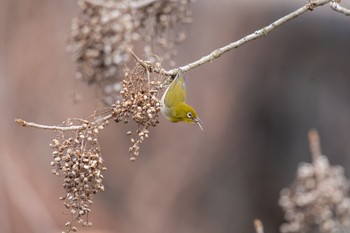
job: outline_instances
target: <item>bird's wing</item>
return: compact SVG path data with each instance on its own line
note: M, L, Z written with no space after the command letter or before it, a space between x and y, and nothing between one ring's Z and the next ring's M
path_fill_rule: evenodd
M171 84L166 92L167 92L165 97L164 102L167 107L171 107L177 104L182 102L186 102L186 88L183 74L182 73L180 69L179 71L173 82Z

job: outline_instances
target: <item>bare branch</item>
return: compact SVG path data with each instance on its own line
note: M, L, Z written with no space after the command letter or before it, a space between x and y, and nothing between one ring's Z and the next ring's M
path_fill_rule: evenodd
M169 76L175 76L179 68L184 72L197 67L208 62L210 62L217 58L221 56L225 53L235 48L237 48L249 42L267 35L276 28L308 11L311 11L317 7L329 3L333 9L343 13L347 15L349 10L340 6L335 0L317 0L309 3L285 16L275 21L267 26L252 33L242 38L223 47L217 49L205 56L196 61L178 68L172 69L168 71L161 68L154 67L145 61L139 58L130 50L129 51L138 63L139 62L147 71L159 73ZM15 119L16 123L21 125L25 127L32 127L40 129L52 130L69 131L78 130L84 127L82 125L62 126L52 126L42 125L31 122L27 122L21 119ZM158 0L144 0L139 2L131 2L135 5L132 7L145 7L157 1ZM99 122L105 121L113 118L113 114L108 115L97 120Z
M149 71L151 68L151 64L149 64L145 61L141 59L130 49L129 48L129 52L139 64L145 68L145 70Z
M84 127L83 124L79 125L63 126L53 126L43 125L31 122L28 122L22 119L15 119L15 122L18 124L23 126L24 127L31 127L39 129L50 130L68 131L72 131L81 129ZM108 121L109 119L113 118L113 114L109 114L109 115L99 118L98 117L96 121L94 121L98 124L104 121Z
M306 12L314 9L319 6L321 6L327 3L331 2L331 0L319 0L317 1L312 1L309 3L289 14L279 19L267 26L259 30L258 30L251 34L244 37L239 40L220 48L215 50L209 54L203 57L198 60L186 65L179 68L184 72L190 70L208 62L210 62L219 57L225 53L235 48L237 48L251 41L267 35L272 31L290 20L295 18L301 15ZM171 76L175 76L178 68L172 69L168 71L162 70L165 75Z
M329 3L331 8L335 11L339 12L347 16L350 16L350 10L344 7L340 6L340 4L336 1L332 0L334 1L332 1Z

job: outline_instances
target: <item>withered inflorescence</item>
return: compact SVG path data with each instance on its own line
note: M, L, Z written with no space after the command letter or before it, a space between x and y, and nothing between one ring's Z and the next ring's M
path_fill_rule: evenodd
M128 150L134 155L130 158L133 162L139 154L140 149L140 145L145 139L149 137L149 129L151 126L155 126L159 123L158 116L159 118L160 106L159 95L162 89L161 81L163 78L162 76L149 73L144 67L139 64L132 70L126 71L124 80L123 81L123 87L121 93L121 101L117 101L113 108L113 115L116 122L121 122L128 123L130 119L137 123L137 129L133 138L133 132L129 131L126 133L132 137L131 139L132 145Z
M69 210L73 221L76 221L84 226L90 226L92 223L88 221L88 215L90 211L90 207L93 203L92 199L95 194L105 190L102 182L103 178L102 172L106 170L102 163L103 161L97 139L98 132L105 127L108 121L103 121L99 124L95 121L91 122L87 121L83 121L79 129L73 133L75 135L67 136L68 132L61 132L57 138L53 140L50 146L53 150L53 160L51 164L54 168L51 173L64 177L63 187L65 191L65 195L59 198L64 202L65 207ZM72 222L67 222L66 225L69 231L76 231L77 229ZM70 125L67 121L66 124Z
M108 0L79 0L79 15L72 20L71 33L68 42L67 50L72 54L73 59L77 65L77 72L76 77L80 80L97 86L101 94L101 98L107 105L111 105L118 99L125 66L129 60L129 49L133 50L136 42L144 42L143 43L144 57L154 63L154 54L161 58L161 62L168 62L173 65L172 57L175 55L175 50L174 45L181 42L185 39L185 33L177 29L178 25L192 23L192 16L188 6L191 0L156 0L152 1ZM138 46L143 44L138 43Z
M136 131L128 131L132 145L129 149L132 155L130 159L134 161L140 152L140 146L149 135L150 126L155 126L159 123L158 116L160 109L159 97L164 88L161 82L165 79L160 75L148 72L146 67L138 64L131 70L125 69L130 63L130 51L136 46L144 51L143 57L151 63L166 62L173 66L172 59L176 53L174 45L181 42L185 39L185 33L176 27L182 24L192 23L192 16L189 7L190 0L78 0L79 14L72 20L70 36L68 40L67 49L72 55L73 59L77 66L76 78L82 81L96 86L99 93L99 98L108 106L112 106L112 113L108 115L101 115L107 119L114 118L116 122L135 122L137 126ZM99 120L100 115L95 115L92 120L78 120L79 128L68 131L59 130L59 135L50 145L53 150L53 160L51 164L54 168L53 173L64 177L64 183L65 195L60 198L69 211L73 221L89 226L88 216L92 202L93 195L104 190L102 173L105 169L97 139L98 132L108 124L108 120ZM76 231L77 229L72 222L67 222L68 231ZM70 126L73 121L68 121L63 126Z
M311 131L311 147L314 155L312 163L303 163L299 165L296 179L291 186L282 190L280 196L279 202L284 211L285 215L286 223L282 224L280 229L282 233L304 233L311 232L330 233L343 233L350 232L350 200L349 196L350 182L345 178L343 166L331 166L326 156L322 155L319 148L318 136L315 131Z

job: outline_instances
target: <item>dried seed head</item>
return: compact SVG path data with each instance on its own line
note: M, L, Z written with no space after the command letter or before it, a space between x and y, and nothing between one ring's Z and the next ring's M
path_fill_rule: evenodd
M131 162L139 155L140 145L149 135L148 127L155 126L159 123L158 119L160 110L159 98L158 96L161 91L160 83L163 78L162 76L151 76L151 74L146 71L144 67L138 64L133 70L127 72L123 84L124 93L121 93L121 100L115 104L113 112L116 122L124 121L124 123L128 123L130 118L138 124L138 129L135 134L136 137L130 138L132 145L128 150L132 153ZM132 131L128 131L126 135L131 135Z
M286 223L282 224L280 229L282 233L310 232L313 228L317 227L319 233L329 233L350 232L350 203L349 192L350 184L344 175L344 169L340 166L331 166L326 156L320 154L321 152L320 148L313 147L315 141L311 139L311 147L313 154L313 161L311 164L307 163L303 163L299 165L296 179L291 186L282 190L280 194L279 204L284 209Z
M110 105L116 101L122 88L121 82L124 68L130 58L128 49L133 49L135 43L141 40L144 42L144 50L147 60L155 61L155 54L164 53L159 55L164 61L169 61L169 64L173 63L172 58L176 55L175 44L182 42L186 37L184 32L178 30L178 26L182 24L187 24L192 22L192 14L189 8L190 0L166 0L150 2L142 5L138 1L122 0L118 1L112 0L78 0L79 12L78 16L73 19L71 25L71 31L67 47L77 65L76 78L89 84L95 84L101 93L101 98L106 104Z
M75 132L73 136L66 135L63 133L51 143L53 158L51 165L54 166L53 173L57 175L62 175L64 179L63 187L65 190L65 196L60 197L64 205L69 211L72 216L72 219L78 222L85 219L87 220L92 202L93 195L104 190L102 182L104 176L100 173L106 169L102 164L103 160L101 156L100 148L97 142L97 129L105 126L108 122L93 123L85 122L83 126ZM66 226L69 232L78 230L72 225L72 222L67 222ZM95 120L100 117L95 115L95 119L93 116L92 122L99 122ZM69 121L64 123L68 126L71 122Z

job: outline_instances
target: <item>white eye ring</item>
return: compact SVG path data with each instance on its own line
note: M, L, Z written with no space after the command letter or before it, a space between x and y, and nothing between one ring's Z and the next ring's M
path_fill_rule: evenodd
M188 118L192 119L193 117L192 113L190 112L188 112L187 115Z

